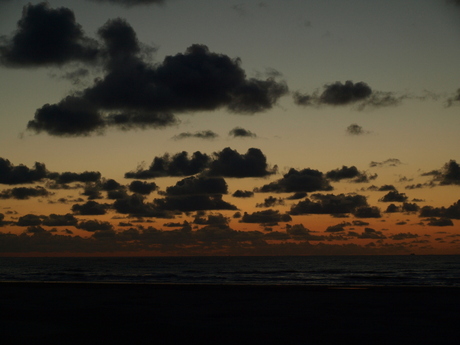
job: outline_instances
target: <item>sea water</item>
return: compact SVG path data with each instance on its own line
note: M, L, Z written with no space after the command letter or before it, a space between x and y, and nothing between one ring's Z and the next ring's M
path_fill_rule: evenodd
M271 284L345 286L460 286L460 256L288 256L284 257L100 257L83 257L71 258L67 257L17 258L0 258L0 281L70 282L105 282L138 283L201 284Z

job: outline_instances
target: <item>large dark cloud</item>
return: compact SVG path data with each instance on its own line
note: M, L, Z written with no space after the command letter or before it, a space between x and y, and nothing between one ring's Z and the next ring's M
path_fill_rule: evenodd
M170 196L187 195L212 194L228 194L228 189L227 184L223 178L219 177L196 177L192 176L181 180L176 183L176 185L172 186L166 188L166 195Z
M291 168L287 174L283 175L283 178L256 189L257 192L284 192L286 193L297 192L329 191L333 189L323 173L317 170L309 169L304 169L299 171L293 168Z
M28 199L31 197L46 197L52 194L53 193L48 192L45 188L38 186L37 186L33 188L24 187L20 187L9 189L2 190L0 193L0 198L3 199L11 199L11 198L24 200L22 199Z
M459 200L447 208L443 207L437 208L439 207L425 206L420 209L420 213L419 216L422 217L439 217L455 219L460 219L460 198Z
M94 182L98 181L101 177L100 172L92 171L86 171L82 173L67 172L59 173L50 173L46 176L50 179L55 181L59 184L66 184L74 182L84 182L82 183L90 182Z
M110 207L109 206L105 204L101 204L95 201L91 200L81 205L79 204L74 204L72 207L72 212L73 212L80 215L101 215L106 214L106 210Z
M129 189L131 192L138 193L144 195L148 195L159 188L158 187L154 182L149 183L141 181L134 181L129 185Z
M125 178L139 178L144 179L167 176L187 176L196 174L201 172L208 167L209 162L211 161L211 157L198 151L193 153L191 157L189 158L188 152L183 151L172 156L165 154L160 157L155 157L152 163L148 169L144 169L140 167L133 171L125 173Z
M266 157L265 156L260 149L254 148L250 148L244 155L228 147L222 150L222 151L214 153L214 159L210 164L209 170L206 172L211 176L236 177L236 178L253 177L264 177L276 172L276 168L269 168Z
M343 179L348 179L352 182L361 183L366 183L376 178L378 176L375 174L370 176L364 172L360 172L355 166L348 167L343 165L342 168L338 169L332 170L326 173L327 178L333 181L339 181Z
M276 81L272 78L261 80L252 78L248 79L238 59L232 59L226 55L210 52L206 46L197 44L192 45L183 53L165 57L164 62L153 65L146 60L146 49L137 39L136 34L130 25L121 19L110 20L97 31L104 43L100 56L104 63L105 76L96 80L92 86L66 98L54 105L47 104L36 111L34 120L29 122L28 128L36 132L45 132L49 134L66 136L85 135L101 132L108 126L115 126L125 129L169 126L178 122L173 113L183 113L195 111L215 110L225 108L234 113L251 114L271 109L280 97L287 93L288 89L285 83Z
M426 173L422 174L422 176L433 176L433 182L438 182L442 185L451 185L453 184L460 185L460 166L455 160L451 160L445 164L440 170L436 170Z
M357 104L359 110L369 107L381 107L399 104L405 96L396 97L393 93L389 92L374 91L364 82L353 83L352 81L348 80L343 84L338 81L334 83L324 85L324 90L320 93L317 91L312 94L304 94L297 92L293 93L294 102L299 105L304 106L318 106L323 105L340 106L352 104Z
M61 65L73 61L94 61L97 57L99 51L96 41L86 37L80 25L76 23L74 13L70 10L66 8L51 9L47 3L43 2L36 5L29 4L24 7L22 17L17 24L17 30L9 37L0 37L0 61L7 66L22 67L33 67L55 65Z
M146 217L169 218L174 217L169 213L163 212L163 210L159 210L153 203L145 202L145 196L138 194L133 194L124 198L118 199L114 202L113 207L118 213L127 214L137 217Z
M379 199L379 201L384 202L403 202L407 201L408 198L405 193L400 193L396 190L391 190L383 197Z
M107 3L115 5L120 5L124 7L132 7L142 5L158 4L160 5L165 3L165 0L89 0L89 1L101 3Z
M33 168L29 168L21 164L15 167L8 159L0 158L0 184L7 184L11 185L14 184L33 183L41 180L45 178L48 173L44 164L36 162Z
M368 205L367 201L365 196L354 194L349 195L341 194L337 195L331 194L313 194L310 198L300 201L292 206L289 213L292 215L313 214L338 214L353 213L357 208ZM310 199L316 200L314 202Z

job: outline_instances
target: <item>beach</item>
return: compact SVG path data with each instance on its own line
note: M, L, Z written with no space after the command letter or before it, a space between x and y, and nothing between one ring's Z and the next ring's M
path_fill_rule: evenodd
M0 284L0 322L2 330L0 337L2 344L94 344L102 342L108 344L343 344L458 344L458 319L460 307L460 289L443 287L346 287L267 285L130 284L126 283L37 283L7 282Z

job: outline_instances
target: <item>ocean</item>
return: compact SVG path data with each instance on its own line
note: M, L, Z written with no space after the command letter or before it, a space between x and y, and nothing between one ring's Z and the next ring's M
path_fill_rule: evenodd
M346 286L437 286L460 287L460 256L288 256L284 257L103 257L80 257L0 258L0 282L98 282L143 283L192 284L254 284Z

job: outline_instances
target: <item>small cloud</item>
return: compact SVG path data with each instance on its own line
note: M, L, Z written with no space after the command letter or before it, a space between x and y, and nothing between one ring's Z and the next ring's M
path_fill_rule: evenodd
M199 131L194 133L186 132L181 133L178 135L176 135L171 139L178 140L189 138L195 138L212 140L218 137L218 134L210 130L202 130L204 131Z
M352 135L356 135L354 136L360 135L369 134L370 132L363 129L363 127L358 125L359 124L352 124L348 126L346 130L347 134Z
M372 162L368 165L371 167L382 167L387 166L394 167L399 165L403 163L398 159L394 158L390 158L386 160L381 162L371 161Z
M250 131L240 127L236 127L229 131L229 136L236 138L236 137L245 138L245 137L254 138L258 136L254 133Z

